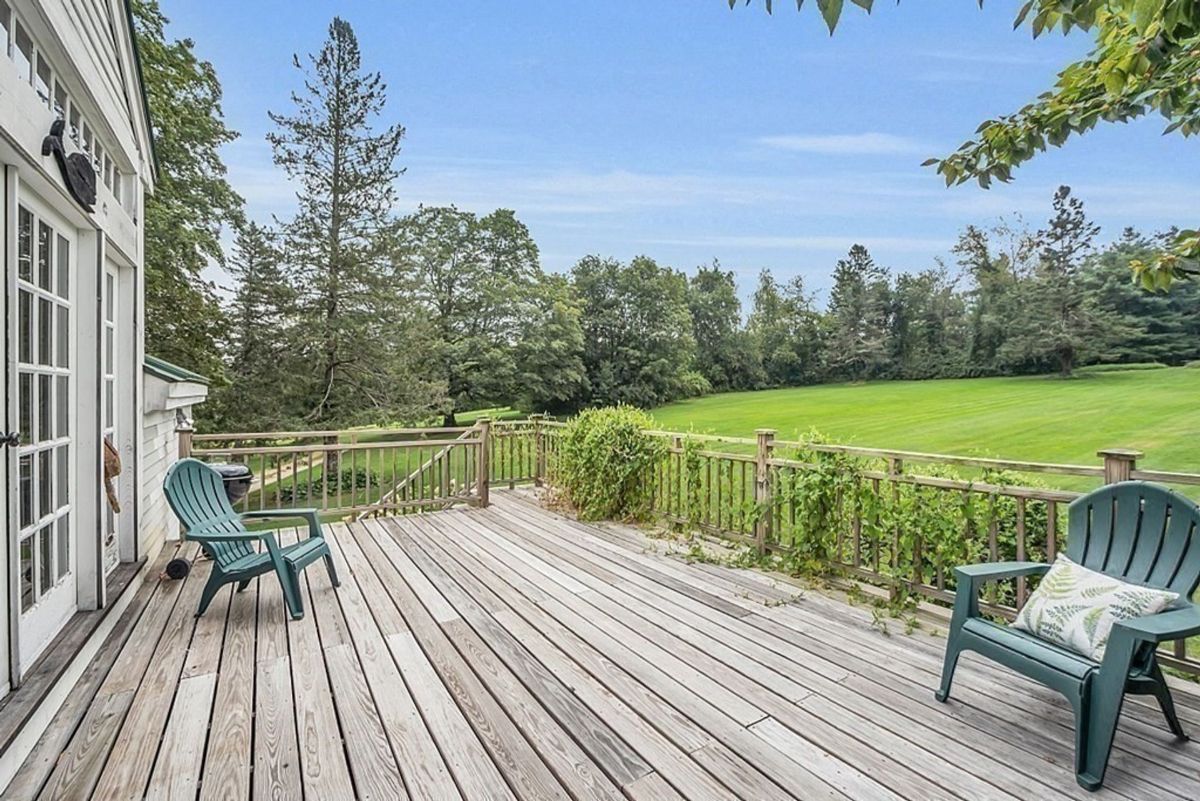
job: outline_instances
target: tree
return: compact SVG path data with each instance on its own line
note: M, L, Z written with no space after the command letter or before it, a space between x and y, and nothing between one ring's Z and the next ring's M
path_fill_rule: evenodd
M956 282L942 265L913 274L905 273L897 274L893 291L889 338L891 360L896 377L906 379L957 377L966 372L967 352L963 345L968 328L963 297L956 290Z
M1077 28L1093 34L1094 48L1083 58L1064 67L1054 87L1018 111L980 124L974 137L947 158L929 160L950 184L976 179L985 188L992 180L1011 181L1012 169L1050 146L1061 146L1072 136L1085 133L1101 122L1125 122L1156 111L1167 120L1166 131L1190 136L1200 131L1200 83L1194 77L1200 73L1200 4L1192 0L1028 0L1019 9L1014 28L1027 24L1035 37L1058 28L1065 33ZM1200 275L1200 230L1183 230L1151 261L1135 261L1132 266L1147 288L1167 288L1173 279ZM839 0L818 0L817 4L832 34L844 4ZM874 0L852 0L869 12ZM772 0L764 0L768 13L772 8Z
M393 259L398 269L412 278L416 302L434 330L436 359L450 398L445 421L452 424L455 411L515 402L519 387L516 347L524 326L537 312L535 294L542 276L537 248L528 230L510 210L497 210L482 219L452 207L423 207L399 222Z
M885 377L890 366L888 337L891 299L889 276L885 269L877 265L864 246L856 244L850 248L847 257L838 261L834 271L828 313L830 330L828 345L829 364L835 375L852 380Z
M201 277L209 262L221 263L224 258L219 238L223 226L240 220L242 200L229 185L218 149L238 136L225 125L221 104L222 90L213 65L196 57L192 40L168 40L165 33L166 20L156 0L133 0L131 8L155 144L157 171L155 192L146 196L143 216L145 281L146 350L209 376L218 384L222 379L223 369L217 344L223 324L220 304L211 283Z
M388 259L394 184L401 172L396 166L405 129L394 123L376 132L374 125L386 106L386 87L380 75L363 70L359 45L350 24L335 16L322 49L303 64L298 56L292 62L304 75L304 91L292 95L294 114L269 113L276 130L268 135L276 163L299 185L297 214L283 226L283 248L298 292L297 305L304 363L311 366L305 387L306 420L331 425L370 419L384 420L415 416L429 409L433 387L421 372L420 322L400 299L404 288L393 279Z
M781 288L768 269L760 273L747 329L755 351L761 360L762 382L770 386L792 386L816 382L821 379L824 371L824 331L819 313L814 309L812 296L805 291L802 278L798 275Z
M1017 297L1018 275L1035 251L1034 238L1020 227L1002 223L990 232L969 225L963 232L953 250L958 257L958 263L969 282L965 300L967 307L967 347L965 371L971 375L994 375L1006 371L1007 367L1000 355L1018 309ZM997 251L993 247L997 239L1002 247Z
M588 389L587 374L583 359L585 347L579 303L568 280L561 275L545 275L539 280L531 297L516 345L514 357L517 369L516 401L522 409L540 412L566 413L577 410L585 401Z
M687 301L687 280L683 273L661 266L646 256L635 257L628 265L590 255L576 264L571 274L581 306L585 347L584 356L592 403L606 405L624 402L647 409L671 400L703 393L709 387L694 365L695 347Z
M715 260L711 266L701 266L689 280L688 300L693 336L696 342L698 371L705 377L713 391L726 391L753 387L757 382L759 357L754 351L753 344L741 325L741 306L733 273L722 270Z
M1103 350L1104 345L1128 332L1102 316L1093 301L1082 290L1082 273L1093 250L1093 241L1100 229L1086 217L1081 200L1071 196L1069 187L1063 186L1056 191L1053 202L1054 214L1047 227L1037 233L1038 259L1036 269L1019 291L1021 315L1014 321L1014 330L1002 350L1010 360L1031 359L1038 363L1052 362L1063 377L1070 377L1076 364L1082 357Z
M268 230L252 221L240 225L226 268L237 282L237 289L227 312L229 327L226 346L230 384L217 388L207 405L212 410L205 413L218 421L222 430L276 430L289 428L298 411L292 378L297 367L293 358L293 321L290 314L296 294L281 272L279 253Z
M1152 238L1144 236L1131 229L1126 229L1120 238L1091 261L1083 277L1083 288L1106 319L1119 319L1129 331L1129 335L1112 343L1101 355L1102 361L1125 362L1141 362L1154 361L1176 365L1200 359L1200 316L1195 312L1200 306L1200 282L1183 282L1168 293L1148 293L1129 281L1130 264L1135 261L1147 261L1174 237L1173 233Z

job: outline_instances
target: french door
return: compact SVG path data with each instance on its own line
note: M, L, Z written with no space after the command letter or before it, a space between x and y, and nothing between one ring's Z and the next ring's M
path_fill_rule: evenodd
M72 454L76 388L73 380L75 308L72 295L76 245L75 233L32 197L20 197L16 215L16 262L6 281L10 299L15 297L16 335L8 354L10 419L17 423L18 440L8 448L10 476L8 502L15 510L17 547L18 657L23 670L33 662L77 608L76 577L75 519L71 495L75 470Z

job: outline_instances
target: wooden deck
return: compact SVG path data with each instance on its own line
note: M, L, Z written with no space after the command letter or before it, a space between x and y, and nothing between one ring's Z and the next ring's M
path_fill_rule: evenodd
M933 700L944 640L927 634L885 636L870 626L870 613L812 592L801 596L761 574L708 564L686 564L630 528L578 525L540 509L525 496L495 492L492 507L334 526L330 535L343 583L335 592L319 564L307 571L305 619L286 622L278 584L270 575L237 596L226 589L203 619L192 616L208 565L199 560L187 580L146 584L142 599L8 790L5 799L455 799L965 799L1108 799L1193 801L1200 796L1200 745L1174 743L1155 710L1138 701L1127 707L1105 790L1093 795L1078 788L1071 773L1071 715L1053 694L968 655L957 673L955 700L945 706ZM1183 687L1177 695L1186 724L1200 732L1200 694Z

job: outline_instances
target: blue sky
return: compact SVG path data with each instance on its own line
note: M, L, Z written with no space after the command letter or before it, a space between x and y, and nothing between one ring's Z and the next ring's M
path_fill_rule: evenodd
M1020 213L1034 228L1048 215L1051 192L1059 183L1071 184L1110 239L1126 224L1149 230L1190 223L1200 202L1200 165L1194 143L1161 135L1161 119L1101 128L1017 170L1015 184L984 191L973 185L948 189L921 161L950 151L988 117L1013 110L1051 85L1058 68L1087 50L1087 38L1052 35L1033 42L1027 30L1011 31L1017 2L957 0L879 4L870 18L848 3L842 25L831 39L810 2L800 14L786 1L769 18L758 5L730 12L725 0L564 2L560 0L332 2L293 0L161 0L173 36L194 38L199 54L214 63L223 82L227 120L243 136L224 151L231 179L256 219L289 214L294 192L271 161L266 110L289 110L289 92L300 84L290 57L317 50L335 13L352 22L368 67L381 71L389 85L389 117L408 128L398 187L402 208L450 203L483 213L498 207L512 207L532 230L547 269L564 270L589 252L626 260L639 253L688 271L715 258L737 274L745 295L764 266L783 278L802 273L811 289L824 290L834 262L854 241L867 244L879 262L898 270L920 270L947 253L962 226L993 223L1001 214Z

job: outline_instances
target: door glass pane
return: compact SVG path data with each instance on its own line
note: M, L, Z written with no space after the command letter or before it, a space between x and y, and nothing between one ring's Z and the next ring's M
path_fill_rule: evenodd
M38 534L39 542L39 595L43 594L53 585L52 554L54 532L52 524L40 529Z
M23 280L32 281L32 236L33 220L31 212L24 208L20 208L18 215L18 277Z
M28 444L32 442L33 428L32 416L33 410L33 376L27 373L21 373L19 377L19 431L21 438L21 444Z
M38 452L38 487L39 501L38 514L39 518L51 513L54 509L53 498L53 479L52 460L53 452L50 448Z
M106 327L105 332L105 349L104 372L110 374L114 374L114 343L115 333L112 327Z
M18 321L19 335L19 349L18 360L25 364L31 364L33 360L32 352L33 332L33 298L30 292L22 290L19 293L19 317Z
M104 424L106 428L112 428L114 424L114 382L111 380L105 380L105 422Z
M21 541L19 558L20 562L20 585L21 609L25 610L32 606L34 598L33 577L33 536Z
M66 299L69 295L69 266L70 244L68 240L60 234L57 239L57 248L56 252L58 277L57 284L57 294L61 297Z
M50 291L52 276L52 256L51 251L54 235L47 223L39 221L38 232L38 286Z
M56 579L60 579L70 571L70 539L69 514L61 516L57 521L57 566Z
M70 503L70 485L68 480L69 474L69 445L63 445L56 448L57 458L57 482L59 490L59 503L61 507Z
M43 374L37 376L37 442L44 442L53 438L52 429L53 418L52 413L52 376Z
M64 306L58 306L56 312L57 317L56 336L57 357L56 362L58 367L64 368L69 367L69 309Z
M56 381L56 416L57 420L55 433L55 437L60 438L68 436L69 432L69 402L68 398L69 380L67 376L57 376Z
M19 457L19 521L22 528L31 524L34 518L33 509L33 454L25 454Z
M114 320L115 310L115 281L112 273L106 273L105 278L105 320L111 322Z
M53 317L53 303L45 298L38 298L38 320L37 324L38 334L38 363L44 365L51 365L53 353L51 346Z

